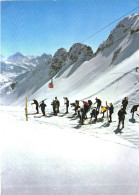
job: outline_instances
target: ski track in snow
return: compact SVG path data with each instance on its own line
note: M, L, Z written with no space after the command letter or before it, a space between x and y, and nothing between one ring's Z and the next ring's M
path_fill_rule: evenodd
M64 108L61 108L61 112L56 116L54 116L52 110L50 109L46 109L46 116L44 117L41 112L38 114L33 114L36 112L29 112L28 118L28 122L33 122L33 123L46 125L46 128L49 127L51 128L52 126L67 131L71 131L76 133L80 133L85 135L89 135L102 140L119 144L134 148L139 148L139 134L138 130L139 124L139 119L137 115L135 113L136 117L136 119L134 122L132 119L128 118L125 119L125 128L121 130L121 132L117 131L118 119L113 118L114 122L110 123L107 122L107 120L106 115L102 120L102 114L99 114L97 123L96 121L95 123L93 118L90 122L90 115L88 112L88 117L89 118L84 121L84 125L80 125L79 120L72 110L70 110L69 114L64 114ZM11 116L18 121L25 121L25 115L23 111L21 110L17 110L13 109L13 110L6 108L8 109L8 111L3 109L3 115L5 111L5 113ZM129 141L127 142L119 142L119 139L116 139L116 137L119 137L124 140ZM113 134L115 137L115 139L112 138ZM0 112L2 111L1 109Z
M50 111L46 111L48 112L48 116L40 118L34 118L31 116L31 120L33 119L34 121L35 122L45 124L49 126L53 125L58 127L62 129L67 129L68 126L68 130L73 131L77 133L87 134L88 135L93 136L99 139L101 139L105 141L114 142L111 139L111 135L115 134L116 129L117 131L118 119L112 123L109 123L108 124L106 116L103 120L99 117L102 117L101 113L100 115L99 113L98 122L95 123L93 120L94 120L93 118L91 122L90 120L90 116L88 112L88 119L85 120L84 125L80 125L79 120L79 118L75 117L73 112L66 115L61 113L58 114L58 116L55 116L51 114L50 113L49 115ZM125 140L129 141L131 143L135 145L129 147L138 148L139 148L139 134L138 129L139 125L139 121L138 117L136 117L136 121L133 123L134 122L130 119L128 117L125 121L125 128L120 131L122 132L117 132L116 136L120 137ZM117 144L123 144L116 141L114 141ZM62 116L62 120L60 119ZM124 143L125 145L127 144L125 143ZM127 146L129 146L128 143ZM132 127L134 126L135 128ZM51 115L51 119L50 117Z
M111 124L111 126L110 128L106 126L106 127L100 124L103 124L100 122L97 123L99 124L93 124L93 123L86 126L87 125L83 125L77 124L73 125L72 121L69 121L69 125L71 125L71 130L78 133L86 134L92 136L93 136L104 141L113 142L117 144L119 144L129 146L120 142L111 140L109 136L113 134L115 134L113 130L112 132L112 129L116 130L117 128L117 124ZM131 146L129 147L138 148L139 148L139 133L137 131L133 132L130 131L130 128L126 128L119 134L121 134L120 137L121 137L126 140L136 145L135 146ZM63 125L63 126L55 124L57 126L62 129L64 129L68 126L67 125ZM45 122L45 120L44 120L40 122L42 122L46 123L47 125L51 124L49 122ZM79 119L78 120L77 118L76 123L78 123ZM107 121L107 120L108 119L104 120ZM69 117L64 117L67 118ZM87 122L89 122L88 120ZM118 136L120 135L116 135ZM105 125L105 122L104 123Z

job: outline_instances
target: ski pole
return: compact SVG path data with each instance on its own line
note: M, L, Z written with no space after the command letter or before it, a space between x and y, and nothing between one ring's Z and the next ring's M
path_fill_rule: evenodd
M107 116L108 121L109 121L108 110L107 106L108 108L107 102L106 100L106 104Z
M26 105L25 109L26 121L28 121L28 117L27 104L27 97L25 100L25 107Z

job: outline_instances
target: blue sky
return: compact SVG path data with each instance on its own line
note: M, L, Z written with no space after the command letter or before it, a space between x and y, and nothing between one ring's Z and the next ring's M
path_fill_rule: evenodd
M62 47L69 50L71 46L75 43L83 41L102 28L123 15L133 9L139 6L139 0L48 0L44 1L1 1L1 52L4 57L6 57L20 51L24 55L40 55L44 53L55 55L54 54L57 50ZM102 42L107 39L110 32L116 25L120 21L118 21L107 28L86 41L83 43L92 47L94 52ZM130 14L139 13L139 8Z

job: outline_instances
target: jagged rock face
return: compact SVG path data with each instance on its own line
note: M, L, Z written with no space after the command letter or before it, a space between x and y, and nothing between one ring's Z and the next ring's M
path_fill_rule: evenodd
M65 61L66 61L68 52L65 50L67 49L61 48L59 49L58 49L56 53L54 55L52 59L50 71L49 73L50 77L53 77L62 67L63 65L64 67Z
M93 56L93 52L91 48L91 47L88 46L80 43L75 43L70 49L68 53L64 48L59 49L55 54L52 60L51 66L50 73L49 73L52 78L56 73L60 72L59 71L64 65L69 64L69 65L73 64L78 61L80 60L84 60L85 61L91 59Z
M103 42L99 47L96 53L96 55L99 51L103 51L106 47L107 48L111 47L114 43L118 41L118 40L121 41L127 36L129 36L139 31L139 14L134 14L130 16L125 18L119 22L117 26L112 30L109 36L106 41Z
M93 56L93 52L91 48L91 47L88 46L80 43L75 43L70 49L68 53L68 56L70 60L74 63L79 60L85 58L83 59L88 60L92 58Z

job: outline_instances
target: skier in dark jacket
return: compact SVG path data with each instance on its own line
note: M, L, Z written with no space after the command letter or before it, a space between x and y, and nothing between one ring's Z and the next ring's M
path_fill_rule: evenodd
M94 117L95 118L94 121L97 121L97 116L99 113L97 109L96 108L95 106L92 110L91 115L91 119Z
M45 115L45 107L47 106L44 102L43 100L41 104L40 103L41 110L43 114L44 117Z
M90 100L87 101L89 102L83 101L82 100L83 104L83 108L80 109L80 121L82 125L84 121L87 117L87 112L89 111L92 104L92 101Z
M126 97L122 100L122 104L123 110L127 111L126 110L126 108L128 104L128 98Z
M57 113L59 113L60 102L57 98L56 96L55 99L57 106Z
M35 104L36 106L37 115L39 112L39 104L37 100L33 99L34 103L31 103L31 105Z
M86 117L86 115L89 110L89 106L88 102L84 101L82 101L83 103L84 114Z
M96 99L96 102L94 104L98 103L97 104L97 109L99 112L101 105L101 100L96 97L95 101Z
M57 116L58 110L58 105L56 101L57 100L53 100L51 104L53 108L54 115Z
M86 117L87 112L90 110L92 103L92 101L90 100L87 101L89 102L83 101L82 101L84 105L83 110L84 108L84 114L87 119L87 115Z
M79 118L79 110L78 109L80 108L79 101L77 99L75 102L75 112Z
M114 111L114 108L112 103L111 102L109 107L108 105L109 115L109 120L110 118L109 122L112 122L112 115Z
M86 115L89 109L89 105L88 102L84 101L82 101L83 103L83 108L80 109L80 116L79 114L80 118L80 122L82 125L85 119L86 118L88 117Z
M132 115L132 119L134 119L134 112L137 111L137 110L139 106L139 105L134 105L131 110Z
M122 121L122 128L124 128L124 127L125 114L127 114L125 110L122 108L118 111L118 112L119 121L118 126L119 129L120 125Z
M75 112L74 115L78 115L79 117L79 110L78 109L80 108L79 104L79 100L76 100L75 103L70 103L71 106L74 107Z
M67 97L63 98L65 99L66 111L65 115L66 114L68 113L69 101Z

